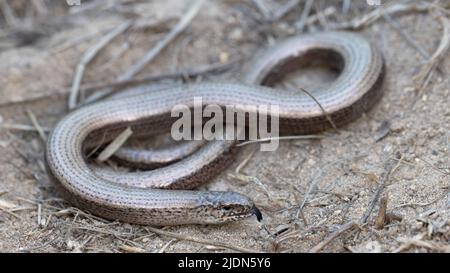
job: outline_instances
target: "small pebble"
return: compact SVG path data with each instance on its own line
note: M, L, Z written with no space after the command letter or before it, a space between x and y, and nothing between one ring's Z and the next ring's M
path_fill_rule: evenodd
M226 52L221 52L219 55L219 59L220 63L223 63L221 64L228 62L229 58L229 54Z
M241 28L236 28L232 30L229 35L229 39L230 39L236 42L240 42L242 41L244 36Z

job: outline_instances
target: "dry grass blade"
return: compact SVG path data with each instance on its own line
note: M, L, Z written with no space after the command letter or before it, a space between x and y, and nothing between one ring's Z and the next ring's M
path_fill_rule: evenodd
M130 127L128 127L118 135L105 149L101 152L97 158L97 162L103 162L107 160L125 143L132 134L133 133Z
M327 18L324 14L323 5L323 3L318 1L315 1L313 8L315 9L317 18L320 25L321 25L322 29L327 30L329 29L329 24Z
M26 111L32 123L39 135L43 142L45 143L47 138L43 128L42 128L37 120L36 116L34 114L31 110L28 110Z
M139 73L149 63L165 48L180 34L186 29L194 18L198 13L205 0L198 0L193 3L189 9L182 17L173 29L161 40L153 47L136 63L128 69L125 73L118 77L118 81L124 81L132 79L135 75ZM86 101L91 102L102 98L107 96L113 92L113 89L107 88L109 89L99 90L101 96L96 95L95 93L86 99ZM94 97L95 99L90 98Z
M37 132L37 128L36 127L24 124L8 123L4 122L0 122L0 128L9 129L9 130L28 131L32 131ZM49 132L50 130L49 128L41 127L41 129L45 132Z
M428 62L414 78L416 85L417 90L422 90L426 85L431 74L433 70L440 62L446 55L450 46L450 20L446 17L440 14L439 19L443 27L443 33L441 41L437 49L431 57Z
M0 207L0 211L2 211L20 220L23 220L23 218L15 213L10 211L6 209L4 209Z
M337 12L336 8L333 6L331 6L324 9L325 10L320 10L316 13L304 19L302 18L296 23L295 24L297 29L300 33L304 31L305 26L309 26L313 25L318 22L322 22L322 24L326 24L326 18L329 17ZM327 23L326 27L329 27Z
M175 38L182 32L184 31L199 11L205 0L197 0L190 8L187 13L183 16L174 28L160 41L150 50L144 55L140 61L135 64L124 74L119 78L123 80L128 79L133 77L138 73L151 61Z
M325 109L322 105L310 92L305 89L301 87L297 87L294 83L288 82L284 82L283 84L288 88L292 90L299 90L301 91L311 98L318 106L321 110L324 115L334 130L339 133L339 130L332 119L330 115Z
M360 17L354 19L349 22L343 22L345 23L335 25L334 28L339 29L352 29L356 30L361 28L366 27L372 24L381 18L383 18L383 14L387 14L391 15L400 13L417 12L425 12L429 10L432 5L428 3L424 3L418 2L420 3L394 3L389 5L383 6L371 12Z
M11 202L4 200L0 199L0 208L3 209L12 209L17 207L17 205Z
M330 124L336 132L340 132L339 131L328 112L327 112L318 100L309 92L303 88L300 87L299 89L306 94L311 98L312 98L317 105L318 105L325 116Z
M120 25L113 30L107 34L97 43L86 52L82 57L78 65L77 66L72 86L71 90L69 95L68 104L69 109L74 109L77 104L77 100L80 87L86 66L95 58L98 53L116 37L122 33L130 27L132 23L129 21Z
M214 246L228 249L240 252L249 253L254 253L263 252L261 251L255 250L228 244L221 242L203 239L200 239L187 236L180 234L175 233L151 227L146 227L146 229L156 234L166 236L180 240L188 241L205 245L210 245Z
M17 205L8 201L0 199L0 211L2 211L18 219L22 219L23 218L11 211L12 210L15 208L17 208Z
M271 17L271 13L268 7L267 8L267 3L263 0L252 0L253 3L261 13L265 19L269 19Z
M294 136L296 135L292 136L271 137L254 140L251 140L239 143L236 146L238 147L245 146L249 144L264 142L275 140L303 140L318 139L322 139L325 137L321 135L302 135Z
M164 253L167 248L174 242L178 240L177 239L173 239L168 242L162 247L160 247L162 248L158 250L157 253Z
M50 49L50 53L53 54L57 54L69 49L75 47L83 42L85 42L94 38L103 33L108 32L109 29L107 30L100 29L92 32L87 33L83 35L74 37L63 42L55 45Z
M300 3L300 0L290 0L279 9L276 11L274 13L271 19L273 21L277 21L284 17L287 14Z
M143 253L147 252L146 250L141 248L127 245L123 244L122 245L118 247L121 251L129 253Z
M31 0L31 2L33 6L39 15L43 15L48 14L48 9L44 0Z
M397 31L405 40L408 44L409 44L418 52L419 52L421 56L427 59L430 58L430 55L405 31L403 26L402 26L393 18L388 14L383 14L384 19L391 25L393 29Z
M312 0L306 0L301 16L300 20L295 24L299 32L303 32L304 28L306 24L306 21L310 12L314 1Z
M0 0L0 8L8 25L11 26L15 26L18 24L18 20L13 10L10 6L6 0Z

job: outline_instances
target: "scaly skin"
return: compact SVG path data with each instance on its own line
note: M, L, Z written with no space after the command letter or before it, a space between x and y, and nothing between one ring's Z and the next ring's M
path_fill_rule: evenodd
M278 44L257 56L245 76L244 83L205 83L184 85L123 98L105 101L86 106L69 114L58 123L49 137L46 153L46 159L49 175L56 181L65 197L76 206L105 218L141 224L156 225L200 224L221 223L247 217L253 214L262 217L253 202L247 197L233 192L208 192L179 190L195 187L209 180L226 166L233 152L236 141L212 141L181 161L156 170L118 176L114 183L98 175L89 168L84 158L84 149L104 141L110 141L128 126L138 135L154 134L169 129L174 120L170 115L173 105L182 104L193 108L193 97L202 97L204 104L230 105L279 105L280 132L298 134L317 132L329 128L330 124L317 103L304 93L287 94L281 90L255 85L259 82L269 86L286 73L304 64L322 62L341 70L340 76L329 87L315 91L314 95L338 127L354 119L367 110L381 97L381 86L384 70L383 60L379 51L358 35L342 32L333 32L295 37ZM149 186L167 189L147 188Z

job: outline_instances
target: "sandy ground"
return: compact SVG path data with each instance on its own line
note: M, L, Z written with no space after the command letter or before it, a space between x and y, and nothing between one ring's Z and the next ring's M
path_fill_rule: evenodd
M358 31L382 50L386 61L386 74L383 99L370 111L338 132L328 131L321 140L284 140L276 152L260 152L257 145L243 147L231 167L201 189L211 190L231 190L250 196L262 210L265 218L261 224L254 219L218 226L183 226L164 229L190 238L212 240L257 251L306 252L352 221L358 224L382 180L383 174L391 162L395 163L381 195L388 196L387 212L398 216L402 221L392 221L380 229L374 227L380 205L377 200L367 224L343 232L322 249L327 252L385 252L402 251L419 252L450 251L450 213L448 205L450 129L449 84L450 58L446 57L434 72L428 85L416 95L413 78L428 61L391 25L382 19ZM83 53L98 41L99 37L131 16L140 16L144 22L173 18L155 28L131 30L112 41L87 68L83 83L96 83L112 80L131 65L169 31L186 9L188 1L174 0L139 2L119 8L73 16L62 24L45 26L42 36L31 44L4 48L0 53L0 125L23 124L33 129L29 113L35 116L42 127L50 129L67 111L67 98L75 68ZM0 128L0 252L131 252L220 252L232 250L154 234L147 227L102 220L80 211L61 200L45 173L43 153L45 144L35 131ZM277 22L264 24L260 13L250 2L230 1L208 1L186 31L144 69L141 75L152 75L238 59L244 63L258 50L279 39L295 34L294 22L299 20L303 3ZM439 21L428 13L413 13L394 17L403 30L421 48L431 56L441 42L443 29ZM318 80L330 81L334 76L322 69L317 77L309 70L296 78L296 82L307 85ZM238 77L240 69L238 64L226 72L201 77L203 81ZM259 179L244 181L232 177L236 167L250 156L241 173ZM320 31L324 27L317 23L307 31ZM66 13L68 8L62 6L51 12ZM306 199L301 214L297 207ZM6 41L18 42L14 37ZM394 160L399 153L402 160Z

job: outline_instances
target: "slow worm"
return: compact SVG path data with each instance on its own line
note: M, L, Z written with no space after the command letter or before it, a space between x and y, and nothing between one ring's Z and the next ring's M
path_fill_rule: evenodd
M85 150L102 142L110 141L129 125L136 135L149 135L169 130L175 119L170 117L172 106L181 104L193 107L193 97L202 97L204 104L231 105L279 105L280 131L293 134L311 133L327 129L331 126L317 103L304 93L288 94L282 90L269 87L288 73L302 66L321 64L340 70L340 74L329 87L314 90L313 94L338 127L354 119L367 110L381 97L381 85L384 72L383 59L379 51L366 40L358 35L344 32L329 32L292 37L256 55L244 76L243 83L209 83L189 84L145 93L145 86L137 95L124 98L108 100L85 106L68 114L56 126L49 137L46 152L46 160L49 176L55 180L64 197L74 205L104 218L149 225L216 224L256 215L260 220L261 214L250 198L234 192L195 191L189 190L210 180L230 163L236 141L211 141L189 156L173 164L151 171L122 175L111 181L96 174L88 165L85 158Z

